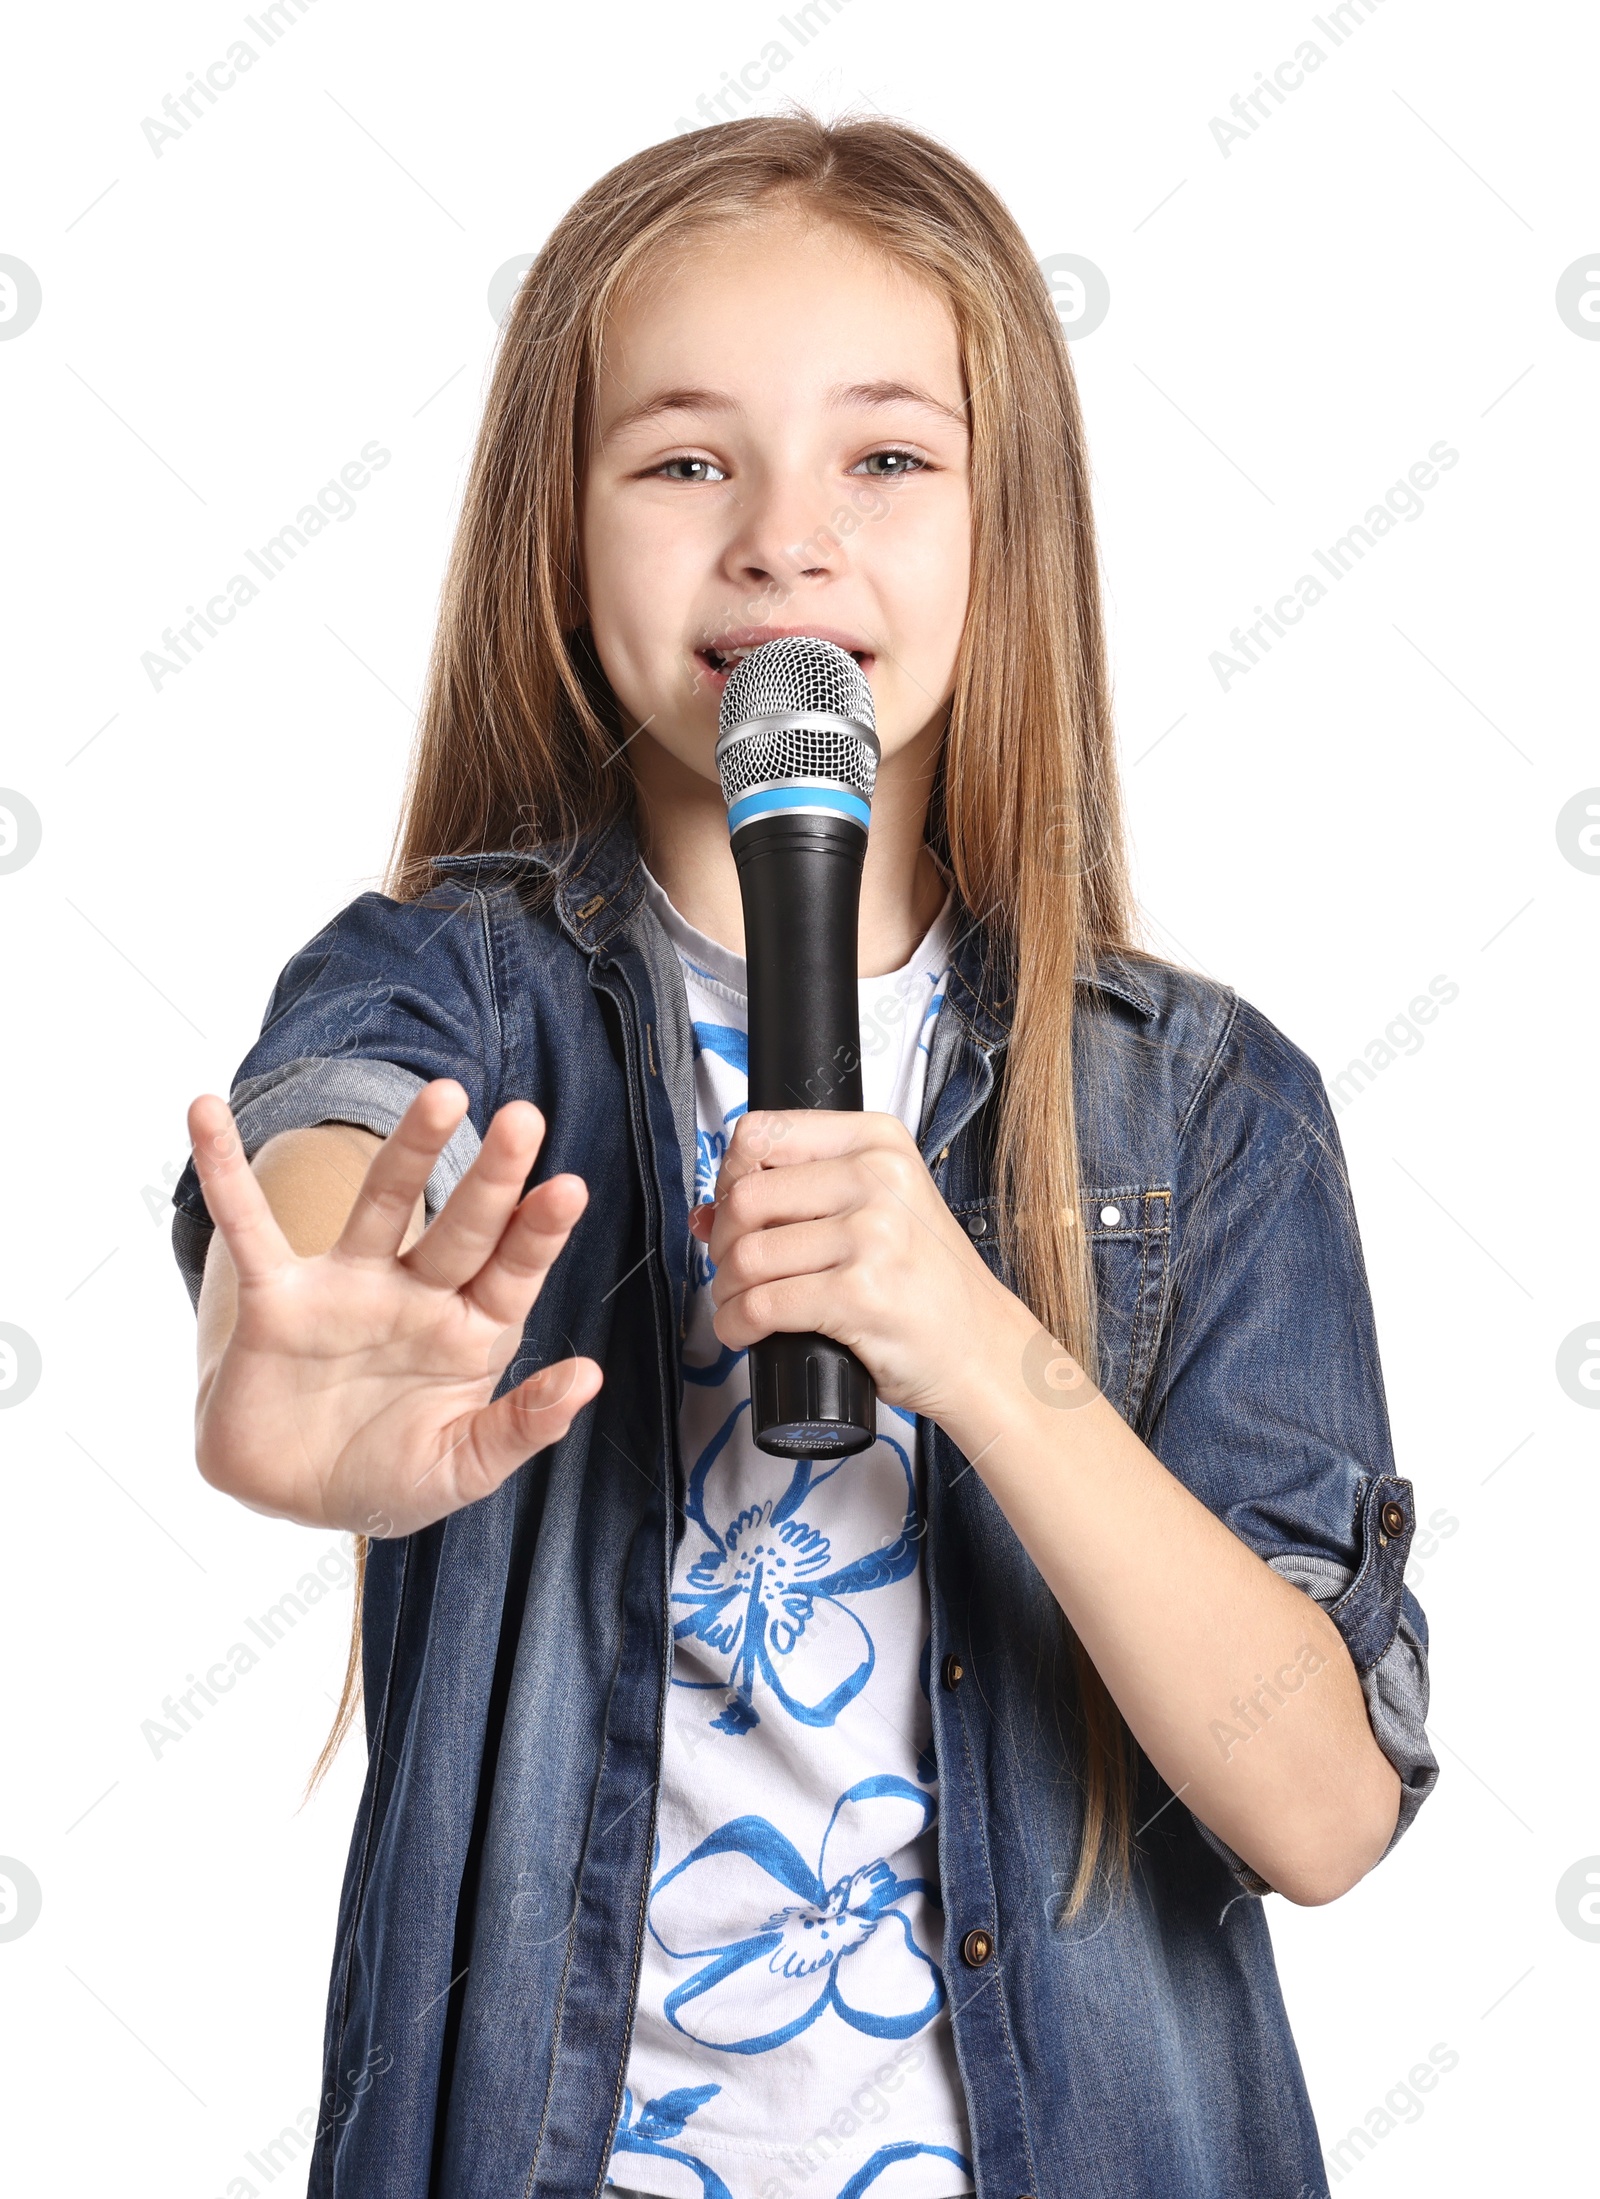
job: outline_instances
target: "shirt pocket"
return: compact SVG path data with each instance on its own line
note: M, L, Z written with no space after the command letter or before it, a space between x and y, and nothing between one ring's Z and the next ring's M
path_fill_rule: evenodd
M1085 1189L1081 1210L1088 1224L1097 1293L1101 1390L1133 1426L1149 1388L1167 1295L1172 1195L1170 1187L1119 1184ZM993 1273L1011 1289L1016 1285L998 1243L995 1199L988 1195L952 1202L951 1211Z
M1101 1388L1127 1421L1135 1427L1150 1384L1167 1296L1172 1197L1169 1186L1118 1184L1085 1189L1081 1210L1088 1225L1096 1281Z

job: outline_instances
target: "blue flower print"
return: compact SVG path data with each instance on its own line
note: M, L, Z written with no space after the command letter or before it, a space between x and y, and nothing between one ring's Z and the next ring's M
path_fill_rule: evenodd
M696 1137L695 1200L698 1205L713 1199L728 1141L726 1130L710 1132L697 1128ZM715 1271L707 1263L707 1275Z
M694 1199L696 1204L705 1204L713 1199L728 1143L728 1134L725 1128L717 1131L696 1130ZM691 1234L687 1243L690 1290L696 1294L708 1289L716 1270L706 1247ZM691 1370L686 1363L685 1372L690 1380L705 1378L698 1370Z
M909 1897L938 1898L927 1878L900 1878L889 1860L932 1826L934 1799L897 1775L884 1773L859 1781L837 1798L814 1870L775 1825L754 1814L735 1819L711 1833L657 1883L649 1903L650 1931L668 1956L702 1965L665 1997L664 2012L675 2028L702 2046L743 2054L762 2053L798 2035L829 2010L870 2037L906 2039L924 2027L944 2004L940 1970L913 1937Z
M695 1020L691 1026L696 1057L708 1053L726 1062L748 1086L748 1033L736 1026ZM748 1111L748 1100L740 1099L723 1113L724 1130ZM725 1147L726 1135L720 1143Z
M712 1200L728 1144L729 1126L748 1109L743 1099L725 1112L721 1130L696 1129L694 1196L697 1204ZM748 1034L736 1026L697 1020L691 1026L696 1057L708 1053L724 1061L748 1083ZM697 1292L707 1288L716 1270L706 1250L698 1241L691 1238L689 1252L690 1287ZM698 976L709 977L709 973L697 971Z
M748 1034L736 1026L700 1021L691 1024L696 1052L708 1052L723 1060L748 1082ZM706 976L710 973L697 973Z
M836 2199L858 2199L891 2167L901 2162L930 2156L947 2160L969 2177L973 2174L970 2161L957 2150L943 2145L904 2141L880 2147L841 2188ZM888 2189L892 2192L895 2180L891 2179Z
M936 989L924 1012L919 1032L918 1051L921 1055L930 1053L933 1026L944 1003L945 995L942 989L943 973L936 983Z
M714 1727L738 1735L760 1723L754 1699L759 1683L794 1720L812 1727L830 1726L866 1684L876 1660L871 1635L846 1600L900 1580L917 1568L920 1552L918 1511L910 1456L892 1437L878 1440L900 1463L904 1503L875 1542L865 1542L875 1516L860 1502L859 1480L875 1450L823 1466L812 1460L794 1461L786 1487L756 1501L740 1501L729 1443L749 1400L736 1403L694 1464L686 1494L689 1530L698 1529L706 1544L681 1572L671 1600L688 1614L674 1624L681 1664L693 1660L710 1676L672 1684L718 1692L726 1699ZM853 1536L855 1547L836 1547L830 1529Z
M685 1382L697 1387L718 1388L726 1381L734 1365L745 1357L745 1352L719 1345L717 1357L706 1365L696 1365L685 1358L682 1362L682 1374Z
M642 2154L677 2161L698 2176L705 2199L732 2199L727 2186L715 2171L690 2153L662 2142L680 2135L688 2119L722 2088L717 2084L678 2088L645 2103L634 2121L632 2093L625 2088L621 2118L613 2142L613 2152Z

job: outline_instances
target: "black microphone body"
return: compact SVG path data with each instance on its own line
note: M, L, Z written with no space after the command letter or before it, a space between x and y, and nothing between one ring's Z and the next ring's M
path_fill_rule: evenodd
M810 1108L860 1110L863 1104L857 986L859 895L878 752L865 678L845 651L808 637L786 637L751 652L724 690L718 760L730 806L730 830L744 913L749 1021L749 1104L752 1110ZM777 1333L750 1349L752 1429L757 1447L780 1457L838 1457L865 1449L877 1439L875 1385L866 1367L847 1347L817 1333Z
M749 999L749 1104L753 1109L826 1108L859 1110L863 1107L857 985L857 931L865 834L852 824L816 818L778 817L740 832L735 847L744 913Z

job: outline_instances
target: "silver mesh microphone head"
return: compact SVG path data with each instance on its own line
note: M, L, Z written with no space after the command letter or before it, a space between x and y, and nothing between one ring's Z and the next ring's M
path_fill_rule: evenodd
M752 719L797 713L816 712L857 722L874 731L875 719L870 687L857 661L838 645L805 635L780 637L753 650L731 673L721 700L719 729L724 736Z
M716 761L729 806L756 788L799 779L831 781L870 803L879 756L871 689L858 663L838 645L809 636L785 636L754 649L730 675L721 699Z

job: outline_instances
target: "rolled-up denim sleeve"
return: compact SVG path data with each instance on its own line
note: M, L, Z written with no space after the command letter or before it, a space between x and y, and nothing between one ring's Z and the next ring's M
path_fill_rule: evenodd
M451 883L416 901L397 901L374 891L352 901L287 963L273 989L258 1038L235 1073L229 1100L247 1157L282 1130L343 1121L387 1137L423 1085L437 1077L454 1077L468 1091L469 1109L438 1158L425 1187L425 1212L431 1220L472 1161L497 1102L502 1051L482 892ZM173 1191L172 1246L192 1302L197 1305L212 1228L192 1153Z
M1141 1432L1158 1458L1272 1568L1324 1608L1342 1636L1360 1681L1374 1737L1401 1779L1394 1847L1437 1780L1439 1767L1427 1740L1428 1633L1425 1615L1403 1580L1415 1523L1412 1484L1396 1473L1369 1287L1338 1129L1318 1070L1258 1010L1236 1000L1182 1121L1168 1302ZM1249 1893L1271 1889L1197 1817L1196 1826Z

